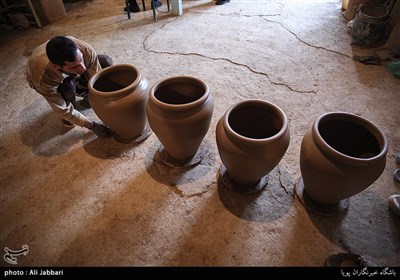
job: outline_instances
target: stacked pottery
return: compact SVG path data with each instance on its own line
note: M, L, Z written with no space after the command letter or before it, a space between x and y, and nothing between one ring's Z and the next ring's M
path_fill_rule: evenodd
M201 143L209 128L214 108L213 100L207 84L203 81L197 78L188 76L176 76L159 81L151 87L147 104L147 114L149 125L162 144L166 156L162 158L164 162L167 161L176 166L190 164L198 151Z
M218 122L216 130L216 137L217 145L220 157L223 164L220 171L224 185L239 192L254 192L259 191L264 188L268 180L267 176L278 164L287 150L290 139L289 126L287 118L284 112L277 106L269 102L261 100L246 100L232 106L221 118Z
M334 214L344 210L348 205L348 198L364 190L380 177L385 167L388 145L386 137L375 125L366 119L351 113L341 112L329 112L318 117L303 138L301 146L300 159L301 177L298 181L296 191L299 197L308 209L321 214Z
M117 141L124 142L131 142L139 139L143 140L150 134L146 129L147 122L146 115L146 104L148 97L148 80L142 76L138 69L129 64L117 64L104 69L92 76L88 83L89 93L89 102L94 111L104 124L111 128L115 132L114 137Z

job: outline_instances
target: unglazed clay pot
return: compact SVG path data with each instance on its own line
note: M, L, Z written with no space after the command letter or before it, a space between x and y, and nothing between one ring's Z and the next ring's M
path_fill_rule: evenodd
M267 174L276 167L284 155L288 147L290 140L290 136L288 120L284 112L277 106L269 102L261 100L245 100L230 107L218 122L216 130L216 137L217 145L220 157L223 164L220 171L224 185L239 192L254 192L259 191L264 188L268 181Z
M329 112L318 117L303 138L301 146L300 159L301 177L296 184L296 193L307 208L317 213L329 215L342 211L348 207L348 198L364 190L379 178L385 168L388 145L386 137L373 123L362 117L347 112Z
M147 104L147 115L149 124L151 128L160 141L167 155L161 152L162 160L166 163L170 163L174 166L186 165L186 163L199 163L192 161L198 150L201 143L209 128L214 108L213 100L207 84L203 81L197 78L188 76L178 76L165 79L157 83L151 87Z
M143 77L137 68L129 64L117 64L104 69L92 76L88 83L89 93L89 103L96 114L102 121L106 125L114 131L114 137L117 141L124 142L129 142L137 140L143 140L149 136L149 129L147 129L146 104L148 97L148 91L149 87L147 79Z

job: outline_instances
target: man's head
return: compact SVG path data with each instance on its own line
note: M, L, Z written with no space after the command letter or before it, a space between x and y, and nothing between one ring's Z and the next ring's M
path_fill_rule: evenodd
M85 67L82 53L79 49L75 42L68 38L64 36L58 36L53 38L47 43L46 48L46 52L49 59L53 66L68 74L81 74L86 71L86 67Z

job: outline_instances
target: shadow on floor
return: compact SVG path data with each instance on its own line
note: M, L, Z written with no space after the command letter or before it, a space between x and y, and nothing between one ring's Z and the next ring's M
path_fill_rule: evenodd
M20 121L20 133L22 141L25 145L31 146L33 153L38 156L49 157L61 155L66 153L76 144L83 139L90 137L92 133L88 133L76 127L74 128L68 128L64 127L59 117L51 111L47 103L43 100L38 100L38 101L24 108L19 117ZM79 107L81 112L85 113L88 108ZM43 112L40 116L37 115L38 112Z
M400 248L400 219L388 214L389 209L386 202L373 191L366 190L350 198L350 204L348 209L334 216L323 216L308 212L310 219L315 226L325 237L338 246L342 247L347 252L356 253L366 256L371 256L375 258L385 258L392 257L393 253L389 255L390 252L395 252L394 248ZM388 234L378 234L370 227L380 228ZM395 240L390 237L396 236ZM359 218L364 216L364 220ZM377 263L379 265L386 265Z
M280 219L282 217L288 212L292 205L294 200L294 186L289 174L283 167L278 165L276 168L269 173L269 178L268 183L264 190L257 193L249 194L240 194L233 191L224 186L220 179L219 181L218 188L219 197L226 209L239 218L250 221L259 222L268 222Z
M202 144L200 144L204 146L200 148L202 148L204 152L201 162L197 165L191 167L179 168L175 168L167 166L160 161L159 156L159 148L161 144L158 140L150 149L147 154L146 161L146 169L148 173L152 178L161 183L169 186L173 186L182 185L199 180L204 177L210 172L215 161L215 150L210 143L205 139Z

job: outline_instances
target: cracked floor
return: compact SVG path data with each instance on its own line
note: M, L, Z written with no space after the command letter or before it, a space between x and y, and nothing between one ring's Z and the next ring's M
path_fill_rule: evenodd
M0 219L1 223L0 248L18 249L25 244L29 246L29 255L18 257L18 265L26 266L322 266L329 255L340 252L355 252L382 266L397 266L400 262L400 220L389 211L386 200L391 194L400 192L400 187L391 176L397 167L393 155L400 150L399 82L383 66L365 65L351 59L355 52L342 15L340 1L236 1L217 7L212 0L184 1L183 16L176 17L166 12L165 5L159 9L158 21L153 23L151 11L133 14L129 21L123 11L123 1L93 0L78 9L69 11L68 16L40 29L35 28L2 36L0 49L1 69L1 106ZM111 139L98 139L84 128L65 130L46 102L26 85L24 69L27 58L34 48L51 37L64 34L72 35L90 43L100 54L108 54L118 63L134 64L149 81L150 85L164 78L181 75L197 76L209 85L215 106L210 128L203 142L206 152L200 165L184 171L161 166L153 160L160 143L154 134L141 144L121 144ZM294 183L300 175L299 159L301 138L319 115L331 111L347 111L363 116L376 124L388 138L389 148L386 167L380 178L365 190L351 197L349 210L332 217L323 217L307 212L294 194ZM245 99L261 99L275 103L285 112L289 120L291 137L289 148L278 166L271 172L268 186L262 193L251 195L238 195L223 187L217 178L220 160L216 146L215 129L217 122L229 107ZM87 109L83 114L96 119L93 110Z

